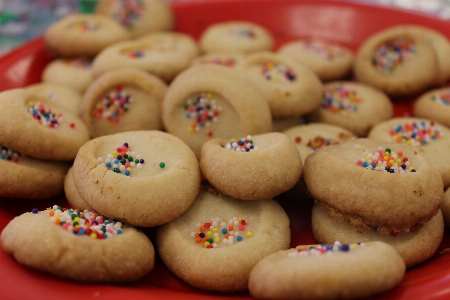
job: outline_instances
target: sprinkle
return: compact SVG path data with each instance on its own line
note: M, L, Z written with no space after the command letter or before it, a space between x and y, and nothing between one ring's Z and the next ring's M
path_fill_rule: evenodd
M37 214L39 211L37 208L33 208L32 211L33 214Z
M248 223L240 217L241 222L237 220L239 219L235 217L227 221L222 221L217 217L210 219L203 223L198 223L195 225L196 231L189 233L196 243L201 243L203 247L208 249L217 248L220 243L227 245L232 245L234 241L238 242L242 242L245 236L240 233L247 229ZM235 229L233 225L226 226L229 224L235 224L236 221L239 228L239 230L233 230ZM246 237L249 238L252 236L251 232L247 232Z
M57 112L53 111L42 103L38 102L35 105L33 102L29 102L26 106L27 110L32 116L35 121L39 124L49 128L57 128L60 124L63 119L62 114Z
M91 68L92 64L92 59L80 58L77 58L73 59L64 59L63 62L66 66L74 67L75 68L82 69L86 70Z
M282 82L290 82L295 81L296 77L296 76L292 69L288 67L281 65L275 64L271 62L266 62L261 65L260 73L269 81Z
M322 147L332 145L340 143L330 139L326 139L320 136L316 136L316 137L308 141L307 146L311 148L311 149L315 151L316 150L322 148Z
M82 21L78 22L71 24L70 28L75 30L81 33L93 32L97 31L100 27L100 24L95 22L85 21Z
M129 30L133 29L145 10L142 0L121 0L117 1L114 1L112 5L111 10L113 17L122 25Z
M296 144L297 143L300 143L302 139L301 138L300 136L296 136L294 140Z
M6 160L11 162L18 163L19 161L20 152L14 151L2 145L0 145L1 152L0 153L0 159L2 160Z
M247 39L254 39L256 35L255 34L252 30L244 28L231 28L233 29L229 29L228 32L230 35L239 37Z
M164 162L160 162L159 166L161 169L165 168L165 163Z
M145 55L144 51L140 50L136 49L138 50L130 50L125 52L124 54L127 58L134 59L139 59L144 57Z
M432 101L433 101L440 104L445 105L450 105L450 93L448 92L443 92L441 93L432 95Z
M201 61L201 63L208 64L214 64L229 67L234 67L236 64L236 59L234 58L227 58L219 57L215 56L217 57L208 58Z
M410 166L410 163L407 157L403 157L403 153L401 150L397 153L388 148L386 148L383 152L382 147L379 147L375 153L366 153L364 158L357 160L356 164L367 169L382 172L400 174L413 173L417 171L414 168Z
M347 115L358 110L358 107L362 100L359 96L358 98L356 91L347 88L340 84L337 84L332 86L327 86L323 88L322 99L322 103L321 107L335 113L346 116Z
M91 113L92 117L99 119L103 118L113 123L119 123L121 116L129 110L130 104L133 100L132 97L122 90L122 86L118 86L112 91L106 95L102 95L94 109Z
M288 251L288 257L310 256L314 256L326 254L330 254L340 252L347 253L355 250L361 247L363 247L366 245L363 243L342 244L337 241L332 245L320 244L308 247L304 246L298 247L293 251Z
M250 135L249 135L245 138L243 138L239 140L233 139L232 139L226 144L224 148L238 152L250 152L256 150L260 149L259 148L253 144L252 136Z
M309 52L318 54L327 59L332 60L339 57L343 54L342 48L339 45L318 39L306 39L299 42L301 50L305 50Z
M438 139L443 134L433 121L424 121L417 122L412 122L404 124L395 125L394 128L389 131L390 136L398 143L404 143L409 146L416 146L425 145L434 140Z
M186 119L192 119L195 121L188 127L188 131L192 132L196 132L200 130L205 127L209 127L211 124L211 122L216 122L219 116L222 109L219 105L218 107L212 93L202 93L195 97L189 98L184 106L185 114ZM213 131L211 129L207 134L209 137L213 135Z
M98 157L97 160L100 165L104 165L107 169L119 174L122 174L126 176L130 176L132 171L134 167L140 169L145 162L144 159L140 158L140 155L133 152L129 150L129 144L125 143L121 146L117 146L115 150L110 154L108 154L106 159L101 158L103 157ZM132 161L136 159L136 164Z
M372 62L376 69L382 71L391 73L395 71L395 69L402 65L406 59L410 58L416 51L416 46L413 40L400 37L395 39L388 41L378 46L373 53Z

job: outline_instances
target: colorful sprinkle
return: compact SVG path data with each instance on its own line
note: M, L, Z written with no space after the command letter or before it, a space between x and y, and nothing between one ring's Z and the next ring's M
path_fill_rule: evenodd
M159 166L161 169L165 168L166 164L164 162L160 162Z
M443 134L433 121L422 121L420 122L411 122L406 124L400 125L402 124L397 125L391 130L389 132L390 136L398 143L404 143L409 146L416 146L425 145L432 141L436 140L438 138Z
M68 66L80 69L84 69L85 70L90 69L92 65L92 61L91 59L81 58L78 58L74 59L64 59L64 64Z
M37 208L33 208L32 211L33 214L37 214L39 211Z
M144 12L145 8L141 0L120 0L112 2L114 3L111 9L113 17L121 24L126 28L130 30L134 28L135 24Z
M256 150L260 149L259 148L253 144L252 136L250 135L249 135L245 138L243 138L239 140L233 139L232 139L228 142L224 148L238 152L248 152Z
M95 22L85 21L80 21L82 22L77 22L72 24L70 27L72 29L81 33L93 32L97 31L100 27L100 24L99 24Z
M254 39L256 35L255 34L252 30L244 28L233 28L228 31L228 32L230 35L239 37L247 39Z
M205 127L209 127L211 124L211 122L217 122L220 113L222 109L219 105L218 107L212 93L203 93L198 96L190 98L184 106L184 110L186 111L185 117L188 119L192 119L195 121L188 127L188 131L192 132L196 132ZM208 136L212 136L212 130L207 133Z
M122 174L127 176L131 176L131 171L136 168L140 169L145 162L140 155L135 152L130 151L128 143L124 143L122 146L118 146L112 153L107 155L106 160L101 157L97 159L100 165L104 165L107 169L119 174Z
M440 104L445 105L450 105L450 93L448 92L444 93L443 91L443 93L435 94L432 97L432 101L433 101Z
M145 55L144 51L140 50L136 49L138 50L130 50L125 52L124 54L127 58L134 59L140 59L144 57Z
M322 244L306 247L299 247L293 251L288 251L288 257L309 256L314 256L326 254L329 255L333 253L342 252L347 253L355 250L361 247L365 247L365 243L361 243L341 244L338 240L332 245L328 245Z
M35 103L31 102L27 104L27 111L32 115L34 120L35 120L39 123L38 124L45 126L49 128L57 128L60 124L63 118L61 113L58 113L45 106L45 105L39 102Z
M228 67L234 67L236 63L236 59L232 58L226 58L216 57L212 57L214 58L210 58L202 60L201 63L208 64L213 64L220 65Z
M107 219L100 215L94 210L82 210L69 208L69 209L54 205L53 207L47 209L50 221L55 224L58 225L65 230L69 231L76 235L82 236L85 235L95 239L105 239L122 233L122 223L111 219Z
M234 243L243 241L245 237L249 238L253 236L253 233L247 229L249 224L242 218L234 217L226 221L216 217L202 223L197 223L195 227L197 231L191 232L191 236L195 241L197 243L208 249L217 248L220 243L227 245L231 245Z
M341 47L339 45L317 39L306 39L299 42L301 49L309 52L318 54L325 58L329 60L332 60L341 56L343 52Z
M261 75L263 75L268 81L281 82L291 82L295 80L296 79L296 75L294 74L293 70L285 66L276 64L269 62L267 62L261 65Z
M120 117L129 110L130 104L133 100L132 97L122 90L122 86L117 86L114 91L112 91L107 95L102 96L94 109L91 114L95 118L100 119L104 118L111 122L116 123L116 124L120 122Z
M334 144L338 144L339 142L334 141L330 139L326 139L320 136L316 136L316 137L308 141L307 146L314 150L314 151L321 148L325 146L333 145Z
M388 148L383 151L380 146L374 154L366 152L364 157L358 160L357 160L356 164L367 169L372 170L383 172L393 173L398 174L403 174L416 172L415 168L410 166L410 162L407 157L404 157L402 151L397 152L397 153Z
M393 40L385 42L377 47L374 52L372 59L372 63L378 70L386 72L393 72L398 67L402 65L409 58L414 54L416 50L416 46L413 40L400 37Z
M0 158L2 160L6 160L11 162L18 163L19 161L19 159L20 153L12 150L2 145L0 145L1 149Z
M330 111L336 113L343 115L347 115L358 110L358 107L362 100L359 96L358 98L356 91L348 89L342 85L336 85L332 86L328 86L323 88L322 99L322 103L321 107Z

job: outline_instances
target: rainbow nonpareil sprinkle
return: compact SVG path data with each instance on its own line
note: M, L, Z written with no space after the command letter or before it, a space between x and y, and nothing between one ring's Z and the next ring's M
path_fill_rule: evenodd
M107 169L119 174L122 174L127 176L131 176L131 173L134 168L140 169L145 162L140 155L135 152L129 150L129 146L128 143L124 143L122 146L118 146L112 153L107 155L106 160L101 157L97 159L100 165L104 165Z
M6 160L11 162L18 163L19 161L20 152L14 151L6 147L7 146L0 145L1 150L0 155L0 159L2 160Z
M111 122L116 124L120 122L120 117L129 111L133 98L125 92L121 86L117 86L113 91L106 95L101 96L97 104L91 114L94 118L99 119L105 119Z
M141 50L129 50L124 53L125 56L130 59L139 59L144 58L145 54L145 52Z
M253 142L252 137L253 136L249 135L245 138L243 138L239 140L233 139L232 139L226 144L224 148L230 150L232 150L238 152L249 152L254 151L259 149L258 146L254 145Z
M193 120L192 124L188 127L188 131L193 132L199 131L201 129L206 127L210 127L212 122L217 122L222 109L216 102L212 93L202 93L195 97L189 98L184 106L185 114L185 118ZM210 136L213 134L209 133L207 134Z
M365 246L365 243L361 243L341 244L338 240L332 245L320 244L312 246L306 247L300 247L292 251L288 251L288 257L311 256L325 255L329 255L335 253L348 253L357 249Z
M332 86L328 86L323 88L322 97L322 103L321 107L331 112L343 115L347 115L354 112L358 111L358 106L361 104L362 100L357 94L356 91L348 89L348 88L342 85L334 85Z
M326 139L320 136L316 136L315 138L309 140L307 144L307 146L314 150L314 151L323 147L340 143L330 139Z
M380 146L375 153L366 152L365 157L357 160L356 164L367 169L372 170L383 172L399 174L403 174L412 173L416 172L415 168L411 166L408 158L403 156L403 151L396 152L392 151L389 147L384 150Z
M441 93L432 95L432 101L433 101L440 104L448 106L450 105L450 92L445 92L447 93Z
M79 22L73 23L70 27L71 29L81 33L94 32L99 30L100 26L100 24L96 22L86 21L81 21Z
M62 114L55 111L51 109L45 105L39 102L35 103L31 102L26 105L27 111L31 114L33 118L39 124L49 128L57 128L63 120Z
M202 60L202 63L207 64L214 64L229 67L234 67L236 63L236 59L232 58L212 57L214 58L210 58Z
M113 17L126 28L130 30L134 28L136 23L145 11L145 8L141 0L119 0L115 1L114 0L111 10Z
M277 64L275 64L271 62L266 62L261 65L261 70L260 68L261 75L265 77L267 81L282 82L291 82L295 81L296 77L294 71L290 68L283 65Z
M299 42L300 48L301 50L313 53L318 54L326 59L331 60L335 59L342 56L343 52L341 47L335 44L330 43L322 40L316 39L306 39Z
M215 217L203 223L196 223L196 231L191 232L191 236L195 241L196 243L200 244L205 248L210 249L217 248L220 244L227 245L231 245L236 242L240 242L244 240L244 238L249 238L253 236L252 232L247 230L249 225L245 220L240 217L234 217L226 221L216 217Z
M416 146L425 145L439 138L442 134L439 127L435 125L434 121L422 121L420 122L411 122L409 123L396 125L394 128L389 131L390 136L398 143L404 143L409 146Z
M69 209L54 205L53 207L47 209L50 221L65 230L71 232L76 235L83 236L87 236L99 240L110 238L118 234L122 234L122 223L114 220L105 218L93 210L82 210L70 208ZM33 210L34 215L38 213L35 208Z
M65 65L76 68L85 70L90 69L92 65L92 61L91 59L81 58L77 58L75 59L64 59L63 61Z
M391 73L395 71L399 66L403 65L405 61L409 58L413 56L416 51L416 46L414 41L410 39L400 37L395 39L388 41L378 46L374 51L372 58L372 63L375 67L378 70Z
M251 40L255 38L256 35L255 34L252 30L244 28L231 28L233 29L229 29L228 32L230 35Z

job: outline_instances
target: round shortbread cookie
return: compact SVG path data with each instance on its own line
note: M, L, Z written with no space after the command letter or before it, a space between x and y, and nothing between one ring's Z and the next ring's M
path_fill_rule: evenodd
M82 56L92 57L98 54L105 48L115 43L129 39L130 36L126 29L125 29L112 18L96 14L76 14L67 16L51 25L44 33L43 37L45 42L46 47L56 52L63 57L84 57Z
M325 210L321 208L318 204L314 204L312 212L312 228L314 236L317 242L326 244L333 243L333 241L338 240L343 243L351 243L375 241L383 242L389 244L394 247L404 260L407 267L413 266L425 261L433 256L439 247L443 237L444 231L444 224L442 212L440 212L429 221L419 226L412 228L407 232L403 232L396 234L381 234L375 231L356 227L347 222L341 222L330 219L327 215Z
M37 95L24 89L14 89L0 93L0 110L2 113L2 118L0 118L0 144L26 155L40 159L51 160L64 160L68 161L74 159L80 147L89 140L89 132L83 121L73 112L66 111L60 107L47 97Z
M382 233L399 232L406 230L417 224L422 224L428 221L438 213L444 194L442 179L437 170L433 167L420 155L409 147L386 141L359 138L322 148L309 155L306 159L303 171L303 176L308 190L316 201L327 210L328 215L333 219L349 222L356 226L361 226L369 229L374 228Z
M318 38L305 38L291 41L281 45L277 52L281 55L289 57L308 67L316 73L322 82L344 79L349 75L353 67L354 55L352 51L346 47L337 43Z
M394 115L394 107L387 95L383 92L369 85L361 83L348 81L336 81L328 83L323 86L321 106L310 114L307 118L309 122L321 122L339 126L344 128L352 132L356 135L362 137L366 136L372 127L377 124L390 118Z
M42 75L42 82L47 83L52 83L60 85L65 85L73 88L82 93L83 93L93 80L92 67L92 59L82 58L60 58L52 61L44 67Z
M420 118L405 117L401 118L394 118L380 123L373 127L367 136L371 138L397 143L404 147L408 147L420 154L425 160L439 172L444 183L444 187L450 186L450 128L432 120Z
M353 133L341 127L334 125L323 123L309 123L305 124L293 126L283 131L282 133L288 136L289 139L294 143L298 150L302 159L302 163L304 164L307 156L317 150L323 147L340 143L356 137Z
M251 272L249 282L249 292L257 299L343 299L363 298L391 290L401 282L406 270L404 262L397 252L390 245L380 242L375 242L352 244L342 244L336 242L330 245L312 245L298 246L293 249L279 251L261 259Z
M450 87L435 89L421 95L413 104L413 112L414 116L420 118L424 118L438 122L450 128Z
M237 70L211 64L205 64L192 67L180 74L170 85L162 104L162 118L166 131L180 138L193 149L194 153L199 157L202 145L207 141L213 138L223 138L228 139L250 135L254 135L271 131L272 122L269 105L259 89L243 74Z
M274 119L290 117L299 117L311 112L319 107L321 102L322 84L317 75L308 68L284 56L266 51L268 52L257 52L247 55L242 67L243 71L254 84L259 87L268 101L272 115Z
M23 155L0 144L0 168L3 170L0 175L0 180L2 187L0 190L0 197L7 198L45 199L59 195L63 192L65 176L70 165L65 163L52 161L46 161L37 159Z
M66 197L67 202L68 202L70 207L83 210L86 209L91 210L92 208L91 206L87 204L79 194L78 191L75 186L73 176L73 167L70 167L70 168L67 173L64 182L64 193Z
M153 269L155 255L154 248L148 237L136 229L105 218L92 211L84 210L64 209L55 205L51 208L39 212L35 208L32 213L25 213L11 220L1 233L1 245L6 252L12 255L21 264L59 277L87 283L102 282L119 283L136 281L145 275Z
M108 71L126 67L135 67L157 76L167 82L171 81L181 72L189 67L193 59L198 56L198 47L196 42L190 35L174 32L155 32L134 40L117 43L105 49L94 58L92 69L95 78Z
M239 69L241 68L246 56L240 52L210 52L199 56L192 61L191 64L193 66L200 64L214 64Z
M82 94L78 91L71 87L62 85L55 83L46 82L29 85L25 89L34 95L34 97L39 98L42 96L47 97L50 103L54 103L66 110L73 113L74 115L78 115L82 99Z
M158 0L144 0L132 1L110 0L103 0L98 2L95 11L96 14L105 15L114 19L122 25L130 34L132 38L135 38L151 32L157 31L172 30L174 21L172 10L166 1Z
M151 227L166 223L181 215L192 203L197 195L200 187L200 173L198 161L192 150L179 139L167 133L156 131L133 131L104 136L91 140L81 147L73 164L73 174L74 183L79 194L89 205L100 213L111 218L123 220L135 226Z
M276 132L244 137L238 140L214 139L206 142L202 147L200 159L200 169L206 180L221 192L234 198L245 200L259 200L270 199L292 188L302 175L302 161L299 153L294 145L287 136Z
M199 45L202 52L233 51L248 53L259 51L269 51L273 50L274 44L274 39L271 32L261 25L252 22L244 21L227 21L213 24L206 28L199 38Z
M204 290L226 292L235 292L247 290L248 278L251 270L258 261L267 255L289 247L290 241L289 219L282 207L275 200L255 201L244 201L216 195L205 191L201 191L191 207L181 216L173 221L158 227L156 235L156 245L159 254L167 268L178 277L187 283L197 288Z
M366 83L384 91L390 96L397 97L415 95L434 85L438 79L439 74L438 61L435 52L428 42L413 32L404 27L389 27L370 36L363 42L358 51L355 60L353 69L356 79L361 82Z
M450 187L445 190L444 197L441 207L441 210L443 214L445 226L450 226Z
M80 115L83 120L89 129L91 137L95 138L101 136L120 132L140 130L163 130L163 125L161 115L161 107L164 96L167 91L167 84L159 78L142 70L135 68L124 68L109 71L96 79L89 87L84 94L82 103L80 109Z

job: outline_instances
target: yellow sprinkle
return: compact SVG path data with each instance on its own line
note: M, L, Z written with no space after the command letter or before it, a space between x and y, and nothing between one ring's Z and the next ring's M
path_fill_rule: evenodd
M397 158L395 162L398 164L401 164L402 160L398 158Z
M242 217L239 217L238 220L240 224L242 220Z
M205 242L204 243L204 247L206 248L211 244L207 241Z
M207 93L206 96L208 99L212 99L213 97L212 93Z
M194 132L194 128L190 127L188 129L189 132Z
M60 215L58 214L56 214L54 215L55 219L60 219Z
M218 232L218 228L216 226L214 229L213 227L213 232Z
M218 243L222 240L218 237L217 237L213 240L217 243Z
M411 146L412 144L412 143L409 139L406 143L406 145Z
M371 157L370 156L366 156L365 160L367 161L371 160Z
M249 231L246 233L247 237L252 237L253 235L251 231Z
M94 239L96 239L96 234L95 233L91 233L90 237Z
M113 152L113 156L115 156L115 158L118 154L117 150L114 150Z
M80 218L79 217L75 217L74 219L74 223L75 222L79 223L80 222Z
M125 170L132 171L132 169L133 168L129 167Z
M212 237L213 233L212 231L209 231L205 234L209 237Z

